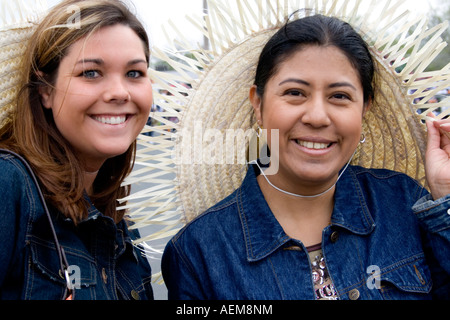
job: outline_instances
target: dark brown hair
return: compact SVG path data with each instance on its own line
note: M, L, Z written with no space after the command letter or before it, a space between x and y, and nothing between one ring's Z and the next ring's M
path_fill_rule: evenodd
M374 71L374 65L373 60L367 45L360 35L347 23L339 19L333 17L329 17L318 14L289 22L277 32L274 35L268 42L263 49L259 60L254 84L257 86L257 93L262 98L264 94L266 84L269 80L278 70L279 65L293 54L308 45L327 46L335 46L343 52L357 71L362 85L365 103L373 99L374 93L373 85Z

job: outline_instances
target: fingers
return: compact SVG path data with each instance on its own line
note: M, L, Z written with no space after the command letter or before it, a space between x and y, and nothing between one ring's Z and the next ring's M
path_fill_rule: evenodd
M450 139L450 122L445 122L447 123L440 124L439 128L440 128L441 133L443 133L446 137Z
M439 135L439 139L441 134L445 135L450 141L450 121L449 119L445 120L437 120L433 114L434 113L429 113L426 117L426 122L429 135L429 139L435 136Z
M431 149L440 148L440 135L439 130L440 129L436 128L435 124L437 121L432 113L431 113L425 118L427 119L426 123L428 134L428 147L429 151Z

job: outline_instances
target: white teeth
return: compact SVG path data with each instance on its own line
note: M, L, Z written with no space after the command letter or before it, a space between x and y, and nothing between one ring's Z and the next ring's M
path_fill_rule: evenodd
M126 116L118 116L114 117L94 117L95 120L104 124L114 125L118 125L126 122Z
M309 149L312 149L319 150L328 148L329 144L319 143L305 141L297 140L297 143L301 146L305 147Z

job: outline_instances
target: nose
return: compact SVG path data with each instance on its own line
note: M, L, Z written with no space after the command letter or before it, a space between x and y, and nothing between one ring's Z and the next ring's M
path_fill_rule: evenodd
M305 124L307 124L313 127L318 128L327 126L331 124L331 120L329 116L329 111L327 108L327 104L325 99L321 97L313 97L309 102L304 105L304 109L302 114L301 121Z
M103 97L104 97L104 101L110 103L123 104L131 100L131 97L128 89L122 78L118 77L113 77L105 83L105 89Z

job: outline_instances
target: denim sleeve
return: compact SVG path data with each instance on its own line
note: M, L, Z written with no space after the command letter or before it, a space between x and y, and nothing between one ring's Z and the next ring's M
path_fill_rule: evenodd
M0 247L0 289L7 275L13 253L14 242L15 236L15 223L14 214L12 214L15 210L14 202L9 195L9 191L10 187L0 178L0 196L2 200L0 207L0 243L2 244Z
M23 184L17 179L18 169L0 158L0 168L1 172L0 177L0 241L0 291L8 275L11 271L12 266L17 258L16 256L19 249L24 242L25 234L23 231L26 226L20 227L23 219L22 211L26 210L27 205L23 203L22 198L25 196L23 190Z
M420 222L424 236L424 247L425 251L433 255L428 254L429 263L433 276L433 290L438 298L450 299L450 195L434 201L430 194L422 198L413 206L413 210Z
M430 194L428 194L415 203L413 210L419 220L422 224L430 233L434 234L438 234L446 240L446 246L450 245L450 195L448 195L435 201L434 202Z
M173 239L168 242L163 255L161 265L162 274L168 291L168 300L204 300L205 298L202 293L203 291L200 282L192 265L188 260L175 241Z

